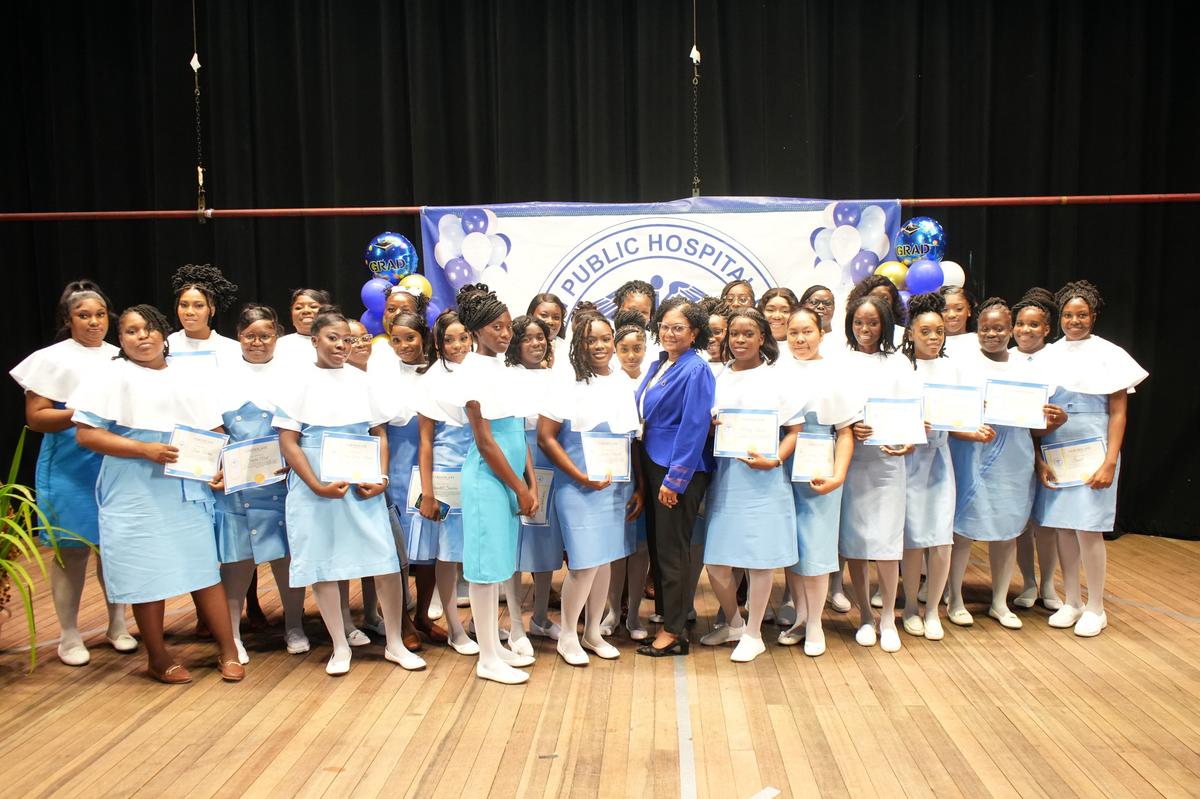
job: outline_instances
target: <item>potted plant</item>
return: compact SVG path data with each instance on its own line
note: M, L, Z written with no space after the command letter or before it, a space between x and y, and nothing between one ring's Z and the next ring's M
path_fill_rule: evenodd
M47 531L54 557L58 557L57 536L80 538L72 533L50 525L44 512L37 503L33 489L16 481L28 428L23 426L6 481L0 488L0 628L15 615L14 609L23 610L28 628L30 651L30 671L36 666L36 627L32 603L35 586L34 577L37 573L46 578L46 564L39 550L39 533ZM15 602L19 596L20 606Z

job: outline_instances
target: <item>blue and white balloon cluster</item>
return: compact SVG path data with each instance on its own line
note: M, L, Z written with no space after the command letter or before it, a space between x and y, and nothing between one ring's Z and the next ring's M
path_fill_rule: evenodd
M829 203L824 210L824 225L813 232L811 239L812 248L816 254L815 265L822 279L830 284L856 283L873 272L891 250L892 245L888 234L886 214L883 208L877 205L843 201Z
M465 284L482 281L491 286L502 282L499 276L507 274L507 266L504 262L511 249L511 241L507 235L500 233L497 217L490 209L466 209L459 215L448 213L438 219L438 240L434 250L434 259L443 270L447 281L456 293Z
M911 295L935 291L944 286L963 286L965 282L965 273L961 266L955 262L942 260L946 246L945 233L940 223L929 217L915 217L903 223L896 235L894 245L894 258L879 265L874 273L888 278L898 289L902 298L906 303Z
M373 276L362 286L360 296L366 310L359 320L373 336L382 333L382 316L387 295L392 286L399 284L417 271L419 261L415 247L405 236L386 230L372 238L364 249L363 262Z

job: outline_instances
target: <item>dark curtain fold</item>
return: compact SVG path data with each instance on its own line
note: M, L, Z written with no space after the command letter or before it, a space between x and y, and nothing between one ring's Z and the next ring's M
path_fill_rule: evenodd
M691 2L606 1L197 2L209 205L216 207L483 203L533 200L650 201L688 196L692 178ZM703 193L842 198L1189 191L1200 187L1200 162L1193 152L1200 119L1192 4L1180 0L1155 3L913 0L906 2L768 2L699 0L699 45L703 55L698 132ZM194 207L196 144L192 99L190 3L117 2L77 5L13 2L0 7L4 125L0 125L1 209L8 211ZM1097 332L1129 349L1153 374L1132 400L1118 520L1119 529L1200 538L1200 524L1186 499L1200 471L1189 440L1200 415L1194 393L1190 297L1179 291L1192 267L1200 209L1189 205L929 210L948 230L950 256L964 264L975 292L1016 298L1028 287L1088 276L1108 297ZM242 286L242 297L282 306L291 287L321 285L357 312L361 246L376 232L392 228L419 242L414 219L404 218L0 224L0 255L11 310L4 352L9 366L50 339L54 301L65 281L85 275L99 280L119 307L147 300L169 307L169 274L183 261L214 261ZM0 397L0 443L11 449L23 414L18 389L12 384Z

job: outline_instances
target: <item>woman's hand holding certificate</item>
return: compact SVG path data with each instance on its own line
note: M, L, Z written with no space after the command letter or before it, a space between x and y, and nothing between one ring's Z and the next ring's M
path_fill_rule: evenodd
M773 410L718 409L716 421L714 456L747 459L753 454L770 459L778 459L779 429L778 411Z
M280 482L286 478L286 469L280 449L278 436L264 436L226 445L222 451L222 457L225 481L224 491L227 495L252 487Z
M631 478L630 437L620 433L598 432L581 432L581 441L588 480L592 482L605 482L604 488L611 482L629 482Z
M326 432L322 438L320 465L320 480L325 483L345 482L355 484L377 484L382 482L379 440L376 436Z
M228 436L206 430L177 425L172 432L170 445L178 450L175 461L164 466L164 475L208 482L214 480L220 468L221 451L228 440Z
M1047 423L1045 409L1049 395L1049 386L1045 384L991 379L987 379L985 386L985 411L983 421L989 424L1036 429L1046 428Z
M1086 486L1096 489L1106 488L1111 484L1115 465L1111 466L1107 463L1107 450L1105 440L1101 437L1088 438L1050 444L1043 444L1041 448L1045 462L1053 478L1052 488Z
M864 407L863 425L870 428L871 434L863 443L870 445L877 445L893 449L902 448L906 445L925 444L927 440L923 410L923 401L919 398L869 398Z
M975 432L982 426L984 405L983 390L977 386L926 383L924 387L924 403L925 419L933 430L959 432Z

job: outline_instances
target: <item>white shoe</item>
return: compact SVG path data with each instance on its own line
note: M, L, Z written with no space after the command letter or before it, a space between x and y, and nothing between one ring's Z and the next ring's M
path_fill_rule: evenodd
M138 641L132 635L127 632L123 632L114 637L110 636L105 636L108 643L117 651L123 653L135 652L138 648Z
M996 620L1004 627L1012 630L1021 629L1023 624L1020 618L1014 613L1006 608L1003 612L999 612L992 608L989 608L988 615Z
M90 652L84 644L79 643L65 649L61 643L57 650L58 657L63 664L70 666L82 666L90 663Z
M418 655L406 649L402 649L400 653L394 653L389 649L385 649L384 655L386 660L396 663L405 669L411 671L422 670L426 668L426 661Z
M580 641L583 648L594 653L599 657L608 660L617 659L621 655L618 649L602 639L595 642L591 641L585 636Z
M734 662L750 662L767 650L761 637L756 638L748 635L743 635L740 639L737 645L730 656L730 660Z
M823 631L819 636L809 636L805 638L804 645L804 652L807 657L817 657L825 653L826 647Z
M876 642L876 631L873 624L865 624L860 626L855 635L855 640L860 646L869 647L874 646Z
M600 625L600 631L603 636L611 636L619 623L619 617L610 610L604 616Z
M303 630L285 630L285 641L286 651L290 654L294 655L306 653L310 651L310 642Z
M924 618L924 636L926 640L939 641L944 638L944 631L939 617L935 616Z
M250 662L250 658L244 647L243 642L239 639L234 639L235 647L237 652L238 660L241 665L245 665Z
M346 635L348 644L352 647L360 647L369 645L371 642L369 636L360 629L355 628Z
M533 656L518 654L505 647L501 647L499 651L500 658L508 665L515 668L522 668L531 666L536 662Z
M631 639L635 641L642 641L648 638L648 631L641 625L641 621L635 617L626 616L626 629ZM631 617L636 621L636 626L631 626Z
M587 666L589 663L589 657L580 645L578 641L570 643L560 640L555 648L564 661L573 666Z
M1013 599L1012 604L1017 607L1027 609L1034 607L1038 597L1037 586L1024 589L1018 596Z
M504 684L512 685L524 683L529 679L529 674L502 663L498 665L485 667L482 663L477 665L476 672L479 678L490 680Z
M336 654L331 655L325 670L328 675L335 676L339 676L348 673L350 669L351 656L348 651L345 655L339 658Z
M700 643L706 646L718 646L730 642L734 642L740 640L745 629L744 623L735 628L728 625L724 625L708 633L701 637Z
M373 621L368 621L364 619L360 627L361 630L371 632L381 636L386 636L386 630L384 621L381 617Z
M917 599L919 603L927 603L928 585L928 581L922 578L917 594Z
M777 639L777 643L782 646L795 646L805 640L804 625L795 625L779 633Z
M947 615L947 619L955 625L967 627L973 625L973 616L964 607L956 610L950 610Z
M429 607L428 618L431 620L437 620L442 618L444 614L444 610L439 593L435 591Z
M534 649L527 635L515 640L510 637L509 644L509 648L513 653L527 657L534 657Z
M648 618L651 623L660 624L664 622L664 618L661 614L655 613Z
M925 626L922 618L915 615L913 616L905 616L902 620L902 625L905 632L910 635L917 637L923 637L925 633Z
M1062 608L1064 603L1054 592L1048 595L1043 595L1039 597L1040 601L1044 608L1051 611L1056 611Z
M892 626L887 628L882 628L879 635L880 645L881 649L886 652L893 653L901 650L901 641L897 630Z
M1074 627L1081 617L1083 613L1082 608L1077 608L1064 604L1064 606L1050 616L1047 623L1052 627L1062 629Z
M561 633L561 629L559 625L548 619L548 626L543 626L531 619L528 630L529 634L552 639L557 641Z
M840 592L828 595L827 604L835 611L841 613L849 612L851 608L851 603L844 593Z
M776 615L775 620L777 625L787 628L795 625L797 613L795 603L790 599L781 605Z
M1084 611L1077 622L1074 626L1074 634L1081 637L1093 637L1099 634L1107 625L1107 619L1106 614L1103 610L1098 614L1091 611Z
M456 642L453 638L449 638L448 643L459 655L470 656L478 655L480 650L478 644L473 640L468 637L466 637L464 642Z
M882 598L880 593L877 591L870 597L870 606L877 609L882 608L883 604Z

